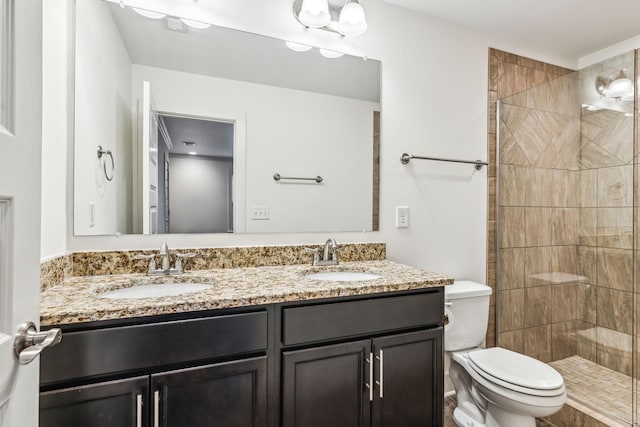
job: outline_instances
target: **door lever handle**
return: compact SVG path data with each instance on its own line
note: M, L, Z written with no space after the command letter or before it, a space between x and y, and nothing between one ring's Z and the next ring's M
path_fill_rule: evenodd
M37 332L36 325L30 321L20 325L14 341L14 352L20 364L27 364L34 360L45 348L58 344L62 338L62 331L58 328L53 328L49 330L41 332Z

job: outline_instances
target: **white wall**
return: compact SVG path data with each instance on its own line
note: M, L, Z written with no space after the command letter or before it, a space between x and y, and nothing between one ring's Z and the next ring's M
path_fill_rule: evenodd
M132 198L131 191L132 187L131 164L132 151L131 64L128 54L105 2L78 1L76 9L76 17L78 32L76 50L79 59L75 72L75 108L77 113L75 122L74 183L75 198L73 231L77 234L107 234L132 232L131 208ZM112 151L115 162L115 178L111 181L106 180L103 163L107 161L107 173L111 170L110 158L97 159L97 145ZM95 225L90 224L89 203L95 203Z
M405 151L415 154L486 160L487 91L488 47L494 47L564 66L575 67L575 59L538 51L491 36L452 25L374 0L363 0L370 29L363 36L342 40L334 35L319 31L304 31L291 15L291 2L287 0L216 2L207 4L208 9L199 14L195 13L196 3L144 0L140 5L156 9L164 5L174 9L173 13L267 35L379 59L383 61L382 101L380 233L331 233L339 242L356 241L385 241L388 245L388 258L464 278L485 280L486 244L486 169L476 172L469 166L415 161L407 166L400 165L399 156ZM322 242L330 233L280 234L135 236L109 237L74 237L69 229L68 250L131 248L157 248L164 239L172 247ZM398 230L394 226L394 207L401 204L410 206L411 228Z
M67 244L67 231L66 208L68 163L71 164L72 160L68 161L68 154L65 143L71 137L68 110L70 106L69 83L70 62L67 55L59 55L59 47L66 48L71 33L70 24L70 9L65 1L52 0L43 3L43 13L46 18L43 22L43 100L43 109L42 177L41 258L45 259L66 253Z
M238 215L245 217L246 232L290 232L371 230L372 206L373 112L380 109L380 104L370 102L284 88L204 76L145 66L133 65L133 85L135 94L145 81L150 81L156 107L158 111L212 118L243 116L247 142L235 140L245 145L246 159L236 157L236 163L244 171L245 185L235 187L238 193L244 193L244 204L238 206ZM323 176L323 182L319 185L314 182L275 182L272 177L276 172L284 176ZM251 206L269 206L270 220L251 220ZM236 168L236 176L243 173Z

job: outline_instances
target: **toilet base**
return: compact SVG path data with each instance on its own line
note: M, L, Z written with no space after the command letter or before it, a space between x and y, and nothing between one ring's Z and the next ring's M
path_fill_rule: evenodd
M462 427L486 427L486 424L481 423L468 416L464 411L457 407L456 407L453 412L452 416L453 420L457 426Z
M516 414L515 413L506 411L499 407L489 403L486 415L486 427L503 427L507 426L530 427L536 427L535 417L531 416Z

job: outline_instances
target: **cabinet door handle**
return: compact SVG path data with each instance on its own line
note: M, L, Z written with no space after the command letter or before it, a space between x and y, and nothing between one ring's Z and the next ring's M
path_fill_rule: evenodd
M366 361L369 365L369 372L368 383L365 383L365 386L368 388L369 392L369 400L373 402L373 397L374 392L372 384L373 384L373 352L369 352L369 358L365 359Z
M136 397L136 427L142 427L142 407L143 405L142 394L138 394Z
M379 352L379 356L376 357L377 360L379 360L379 380L375 382L379 387L379 392L380 390L379 396L382 400L383 396L383 391L384 383L383 379L384 375L384 364L383 355L383 351L382 348Z
M153 411L154 411L153 419L154 423L154 427L159 427L159 416L160 392L161 391L157 390L154 393L154 407Z

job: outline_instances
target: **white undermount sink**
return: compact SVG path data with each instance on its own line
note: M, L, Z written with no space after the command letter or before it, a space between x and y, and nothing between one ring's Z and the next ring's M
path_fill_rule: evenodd
M99 295L100 298L119 299L136 299L160 297L173 296L202 291L213 287L209 284L199 283L165 283L161 284L146 284L122 288L104 293Z
M369 273L349 271L326 271L328 272L323 272L308 274L304 278L315 280L332 281L343 281L347 282L360 281L364 281L373 280L381 278L381 276Z

